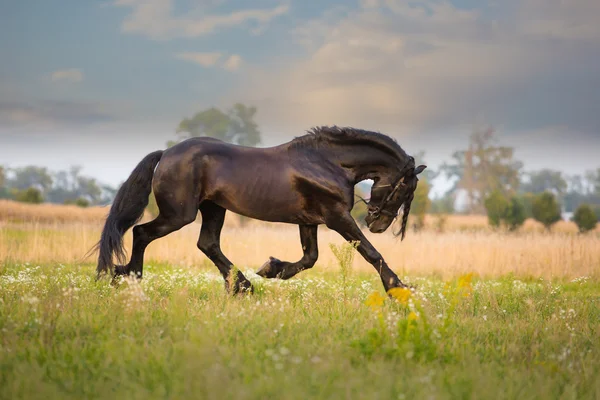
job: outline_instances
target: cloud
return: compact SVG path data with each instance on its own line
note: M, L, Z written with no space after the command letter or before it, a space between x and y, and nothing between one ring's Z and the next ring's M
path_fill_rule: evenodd
M344 8L331 10L319 18L305 22L293 28L291 37L300 50L286 60L278 60L258 66L246 65L245 86L232 92L231 97L257 105L261 119L275 128L288 127L296 131L317 124L353 125L393 133L421 132L471 126L476 121L483 121L510 129L536 129L548 126L565 126L581 131L600 130L600 114L592 110L600 106L600 79L596 66L600 64L600 25L593 23L600 19L600 8L596 0L576 0L565 5L559 1L526 0L522 2L500 2L490 10L457 8L447 1L424 0L411 2L388 0L384 6L374 1L363 1L364 8L352 11Z
M79 83L84 80L84 76L83 72L79 69L66 69L62 70L58 70L51 73L51 79L53 82L64 81L75 83Z
M242 61L242 60L241 56L235 54L230 56L229 57L224 63L223 66L226 70L233 71L238 70L241 65Z
M115 108L100 103L50 100L40 100L27 102L23 101L4 101L0 100L0 126L4 127L39 128L43 128L108 122L112 122L120 119L120 115Z
M182 60L189 61L207 68L210 67L219 67L229 71L234 71L238 70L242 63L242 57L236 54L229 55L227 58L222 61L224 54L217 52L204 53L198 52L187 52L175 54L175 57Z
M205 3L196 10L192 10L175 16L173 12L174 0L116 0L114 4L118 6L131 8L132 12L125 20L122 25L122 31L128 33L136 33L155 39L189 38L198 37L210 34L220 29L243 25L252 21L256 26L252 31L259 34L271 20L285 14L289 11L289 6L284 4L268 9L247 9L221 14L211 14L209 9L213 8L211 2Z
M192 52L186 52L184 53L180 53L175 56L178 58L184 60L193 62L200 65L204 67L212 67L218 62L222 55L221 53L213 52L208 53Z

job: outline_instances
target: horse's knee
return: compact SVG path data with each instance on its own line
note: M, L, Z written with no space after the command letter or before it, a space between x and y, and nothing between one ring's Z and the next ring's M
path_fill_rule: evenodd
M377 264L381 263L383 260L382 256L378 251L373 248L365 250L364 254L364 258L370 263L374 265Z
M197 244L197 246L204 254L210 258L211 257L219 253L220 252L220 248L219 244L213 241L204 240L201 237Z
M318 258L318 250L316 249L311 249L311 250L304 254L304 256L302 260L302 264L305 270L313 267L315 264Z

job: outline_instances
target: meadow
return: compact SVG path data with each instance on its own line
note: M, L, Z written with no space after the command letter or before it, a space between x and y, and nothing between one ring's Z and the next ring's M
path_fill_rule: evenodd
M598 232L579 236L567 221L547 233L531 221L517 234L490 230L484 217L449 216L444 231L437 231L435 218L430 216L426 230L409 232L403 243L389 234L366 234L405 283L417 286L413 291L397 290L386 297L376 272L334 232L319 228L320 257L315 267L288 281L262 279L253 273L270 255L292 261L302 256L297 227L250 222L241 227L235 215L228 215L223 234L222 250L255 285L255 295L234 297L226 295L220 274L195 246L200 226L197 222L149 245L142 282L125 279L116 286L94 281L94 256L83 258L98 238L106 209L56 206L27 206L3 201L0 207L0 398L101 399L107 398L298 399L412 399L512 399L517 398L600 399L600 237ZM131 233L125 237L129 249Z

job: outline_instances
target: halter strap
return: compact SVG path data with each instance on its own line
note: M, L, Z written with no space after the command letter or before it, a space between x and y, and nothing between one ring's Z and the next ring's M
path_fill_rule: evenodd
M369 215L371 215L375 218L379 218L380 214L388 215L394 218L398 217L398 212L394 213L384 209L385 205L389 202L396 192L401 186L405 186L404 182L405 174L400 177L398 181L390 192L382 202L378 206L374 206L374 210L368 210ZM372 188L391 187L391 184L387 184L385 185L375 186ZM410 160L410 158L403 169L404 171ZM365 204L371 205L365 201Z

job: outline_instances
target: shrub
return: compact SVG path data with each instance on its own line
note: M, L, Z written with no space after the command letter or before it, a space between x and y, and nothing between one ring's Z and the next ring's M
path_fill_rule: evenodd
M488 217L489 224L494 227L499 227L501 223L506 217L510 204L504 195L500 192L496 190L491 193L484 201L484 205L486 209Z
M15 190L14 195L15 200L19 202L29 203L36 204L43 203L44 201L43 194L39 189L32 187L24 190Z
M525 206L522 201L519 197L513 196L510 200L506 215L504 219L509 230L513 231L519 228L524 223L527 218L526 210Z
M597 224L598 218L594 211L590 206L586 204L581 204L576 210L573 217L573 221L577 224L580 232L583 233L595 229Z
M489 224L494 227L498 227L502 225L506 226L509 230L513 231L519 228L525 221L527 219L525 206L523 200L516 196L513 196L509 198L505 197L500 191L494 191L485 199L484 204L487 212Z
M594 205L590 207L592 208L592 209L597 218L597 221L600 222L600 205Z
M533 218L544 225L547 230L549 230L553 224L561 220L561 212L560 207L554 195L549 192L544 192L535 196L532 203L532 210Z
M413 224L416 230L419 230L423 228L425 224L425 216L431 205L431 201L428 196L429 196L430 186L427 180L423 179L418 182L417 187L414 193L414 198L411 205L411 213L410 215L414 220Z
M64 203L66 205L75 205L80 207L85 208L90 206L90 202L85 198L81 197L78 198L73 200L74 199L65 200Z

